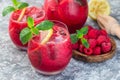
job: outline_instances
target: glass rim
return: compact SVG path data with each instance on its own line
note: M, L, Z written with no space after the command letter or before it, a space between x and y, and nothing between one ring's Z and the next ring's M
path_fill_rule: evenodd
M63 25L64 25L65 28L68 32L69 33L68 27L65 23L58 20L50 20L50 21L54 22L52 23L57 22Z
M59 23L64 26L62 27L65 28L66 32L67 36L68 35L62 42L67 41L65 40L70 38L70 34L68 28L66 24L60 21L56 20L48 20L50 21L54 22L52 23L57 22L56 24ZM41 45L40 40L38 41L35 40L34 37L39 36L41 35L39 34L34 36L33 37L30 41L34 41L33 42L38 44ZM52 41L50 42L48 41L47 43L56 43ZM55 44L60 44L60 42L59 42ZM69 36L69 37L68 38L68 36Z
M17 20L13 19L13 14L14 16L15 12L11 12L13 13L10 15L10 21L21 24L27 24L27 21L22 21L24 22L20 21L18 22ZM45 18L43 17L47 17L46 16L45 10L41 7L41 10L43 14L43 16L38 18L34 19L34 22L37 22L39 20ZM37 6L30 6L26 8L36 7ZM15 13L18 15L21 15L17 13ZM37 8L39 8L38 6Z

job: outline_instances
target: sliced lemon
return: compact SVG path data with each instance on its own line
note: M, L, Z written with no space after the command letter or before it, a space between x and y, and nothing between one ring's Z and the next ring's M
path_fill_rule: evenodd
M41 39L40 42L42 44L44 44L49 41L49 40L53 33L53 29L48 29L50 30L41 31L40 34Z
M89 3L89 15L92 19L96 20L98 14L99 15L109 15L110 13L110 6L107 0L91 0Z

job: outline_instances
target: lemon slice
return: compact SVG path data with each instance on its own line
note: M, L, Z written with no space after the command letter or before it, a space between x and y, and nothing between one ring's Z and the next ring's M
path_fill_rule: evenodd
M48 29L50 30L41 31L40 34L41 39L40 42L42 44L44 44L49 41L49 40L53 33L53 29Z
M96 20L98 14L99 15L109 15L110 13L110 6L107 0L91 0L89 3L89 15L92 19Z

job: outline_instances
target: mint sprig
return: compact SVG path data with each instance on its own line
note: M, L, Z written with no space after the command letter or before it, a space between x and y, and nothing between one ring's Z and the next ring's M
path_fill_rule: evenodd
M86 35L88 32L88 27L86 26L82 28L79 30L83 35Z
M26 44L32 37L32 33L30 29L29 28L25 28L21 31L20 35L20 39L22 42L22 44Z
M2 16L5 16L10 13L16 10L13 6L9 6L5 8L4 9L2 13Z
M88 33L88 27L87 26L82 28L81 29L76 31L77 33L77 37L80 38L84 38L82 37Z
M88 39L82 38L81 37L81 41L83 45L87 48L89 48L89 44L87 40Z
M51 22L48 20L41 22L41 24L38 24L36 27L37 29L42 30L47 30L52 28L53 26L53 22Z
M3 9L2 16L5 16L10 13L17 10L22 9L29 6L29 4L24 2L20 2L16 0L12 0L13 6L7 6L7 7Z
M77 36L77 34L71 34L70 37L71 37L71 41L73 44L77 42L79 39Z
M52 28L54 24L54 23L48 20L43 21L39 24L35 26L34 21L34 19L30 17L28 17L27 20L28 27L23 29L20 33L20 42L21 40L22 44L25 44L30 41L33 36L34 35L38 35L40 30L48 30Z
M18 7L16 6L20 4L21 3L16 0L12 0L13 6Z
M29 4L24 2L22 2L17 5L17 9L22 9L29 6Z
M78 43L78 40L81 40L82 44L87 48L89 48L89 44L87 40L87 39L84 38L84 34L85 36L88 32L88 27L87 26L80 29L81 30L76 30L76 33L75 34L71 34L71 41L74 45L77 41Z
M29 28L34 28L34 22L33 18L29 17L27 19L27 23Z
M32 33L37 35L38 33L39 35L39 30L36 28L31 28L31 31Z

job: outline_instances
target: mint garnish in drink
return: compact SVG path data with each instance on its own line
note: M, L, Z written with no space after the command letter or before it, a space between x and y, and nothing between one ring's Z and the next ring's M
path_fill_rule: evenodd
M52 28L54 24L54 23L48 20L46 20L36 26L37 29L42 30L47 30Z
M39 24L35 26L34 23L34 19L30 17L28 17L27 20L28 27L25 28L21 31L20 35L20 39L22 43L22 44L26 44L33 36L34 35L40 34L39 33L39 31L42 30L48 30L52 28L54 24L54 23L48 20L43 21Z
M77 30L75 34L71 34L71 41L73 44L77 42L79 41L77 40L81 40L82 44L87 48L89 48L89 44L87 40L87 39L84 38L84 34L85 36L88 32L88 27L87 26L82 28L79 30Z
M7 7L3 9L2 16L5 16L10 13L17 10L22 9L29 6L29 4L24 2L20 2L16 0L12 0L13 6L7 6Z

